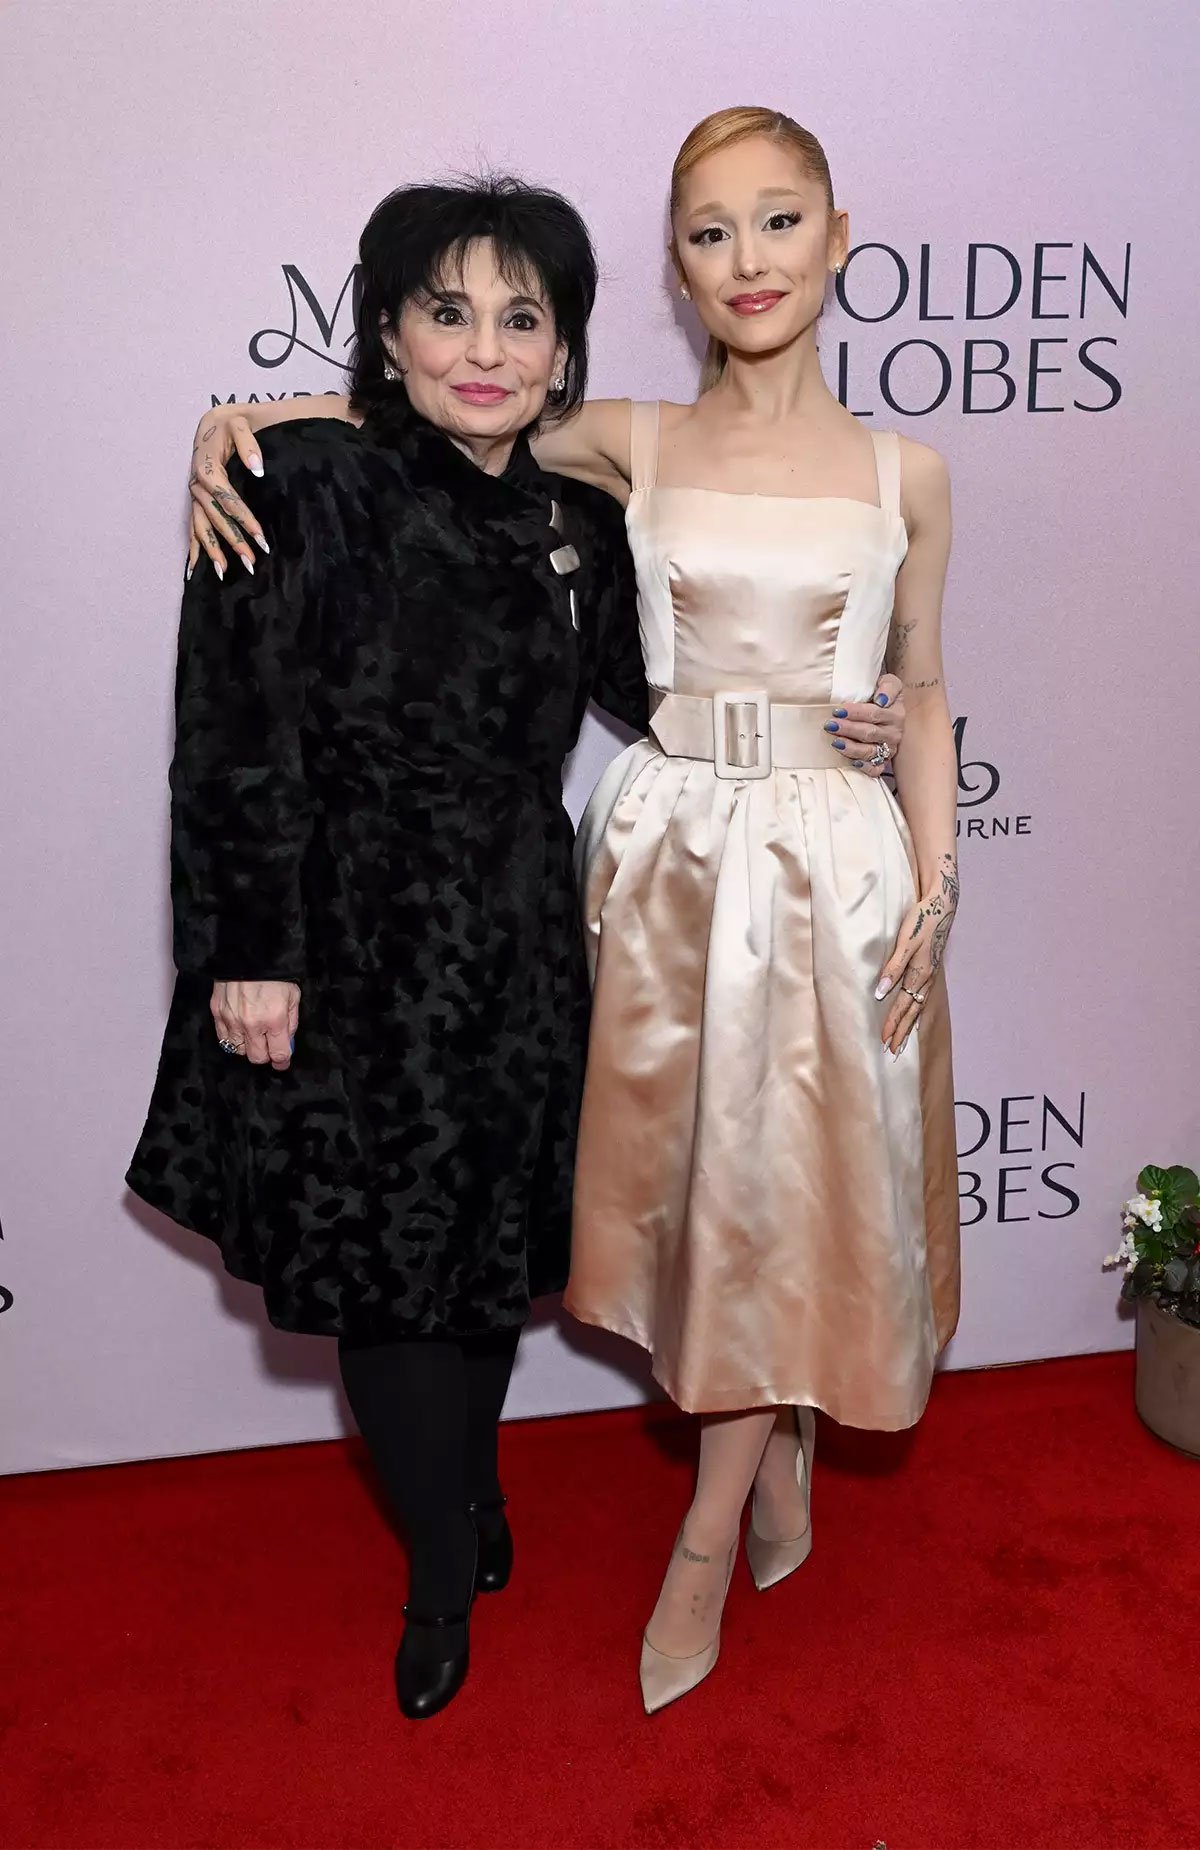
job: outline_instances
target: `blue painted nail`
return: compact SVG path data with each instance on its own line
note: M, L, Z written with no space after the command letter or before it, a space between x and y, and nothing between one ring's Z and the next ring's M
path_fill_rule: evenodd
M834 748L843 751L846 749L845 742L838 739L832 741Z
M885 693L879 692L875 698L877 704L885 707L889 705L889 698Z
M294 1035L293 1037L290 1037L290 1050L294 1053L296 1043Z
M848 717L848 709L834 709L834 717L837 719Z
M836 722L832 721L831 722L827 722L824 729L830 733L837 733L839 728Z

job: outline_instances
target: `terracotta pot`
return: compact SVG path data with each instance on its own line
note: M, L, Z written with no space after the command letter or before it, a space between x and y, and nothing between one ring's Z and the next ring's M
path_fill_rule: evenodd
M1163 1312L1151 1299L1140 1299L1137 1306L1136 1371L1135 1401L1138 1414L1151 1431L1171 1445L1192 1456L1200 1459L1200 1329Z

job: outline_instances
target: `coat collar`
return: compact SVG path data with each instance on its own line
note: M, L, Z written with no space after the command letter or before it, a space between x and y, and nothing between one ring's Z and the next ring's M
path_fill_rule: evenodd
M543 504L548 496L548 484L533 458L527 437L519 434L504 472L496 477L481 469L441 431L414 410L402 385L394 387L366 411L362 428L372 440L399 454L416 487L430 486L440 488L457 501L480 505L480 509L517 512L533 503Z

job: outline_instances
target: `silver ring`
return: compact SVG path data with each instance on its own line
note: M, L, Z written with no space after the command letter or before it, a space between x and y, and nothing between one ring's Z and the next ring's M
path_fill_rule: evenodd
M915 992L909 989L905 985L901 984L901 988L904 994L908 995L913 1001L921 1005L925 1004L926 998L925 992Z
M218 1041L219 1048L227 1054L236 1055L241 1053L242 1043L235 1043L223 1038Z
M892 749L886 741L881 741L876 747L869 761L873 766L887 762L892 754Z

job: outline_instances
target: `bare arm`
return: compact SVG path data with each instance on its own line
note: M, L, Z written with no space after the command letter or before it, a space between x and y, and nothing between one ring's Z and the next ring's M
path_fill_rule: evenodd
M956 845L956 755L944 679L941 636L941 608L951 540L950 484L944 460L927 446L905 441L903 455L905 515L909 531L909 551L898 576L887 667L902 679L909 717L895 764L898 793L913 839L918 865L918 898L883 973L881 991L898 990L885 1024L884 1039L896 1052L919 1017L919 997L938 972L953 922L959 894Z
M302 418L333 417L353 421L348 399L341 395L324 395L252 405L242 404L216 406L202 417L196 429L189 480L192 503L191 533L187 575L189 579L203 549L222 579L228 563L222 540L253 576L254 556L251 539L266 553L269 549L262 528L244 500L232 489L225 467L235 452L254 476L262 475L262 461L253 433L271 425Z
M629 493L631 468L630 451L631 406L629 400L589 400L570 418L545 425L532 445L535 458L542 468L587 481L611 493L624 505Z

